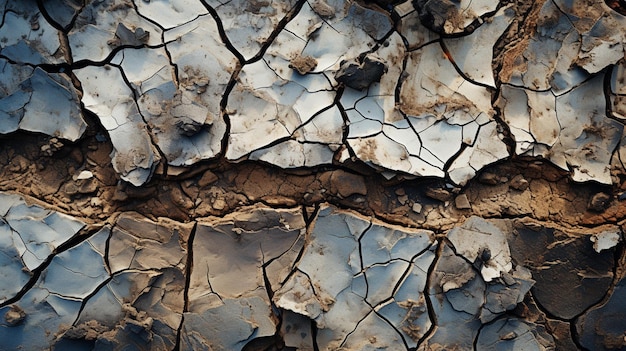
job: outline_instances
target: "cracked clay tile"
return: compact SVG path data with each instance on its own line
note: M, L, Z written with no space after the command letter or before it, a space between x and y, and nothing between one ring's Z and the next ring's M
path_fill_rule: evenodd
M249 60L260 52L261 48L264 46L279 23L296 5L297 1L293 0L234 0L230 1L208 0L203 0L216 11L222 23L225 33L233 47L242 55L245 60Z
M51 345L56 335L77 318L81 305L81 301L98 288L100 284L108 278L103 256L105 249L105 241L109 233L108 228L105 228L80 244L55 256L44 270L34 285L12 306L16 306L25 313L24 319L12 324L6 320L6 313L14 307L8 306L0 309L0 315L5 316L0 322L0 340L3 340L2 345L5 349L45 349ZM21 338L13 338L18 332ZM84 264L90 261L94 264Z
M596 252L588 231L583 235L576 233L568 233L562 229L532 224L526 225L521 221L501 227L506 231L513 261L521 263L531 271L532 277L536 282L532 289L533 298L549 313L562 319L571 319L602 300L610 286L613 279L614 255L615 247ZM570 287L564 290L562 286ZM601 231L610 230L605 228Z
M535 282L529 269L523 266L513 266L505 233L497 226L481 218L471 217L464 224L449 231L448 236L450 244L444 242L442 251L435 265L430 283L429 293L434 313L437 317L437 328L429 335L420 349L426 350L445 345L447 347L472 348L472 343L480 329L481 323L487 323L515 308L524 298Z
M261 207L252 207L234 213L223 218L209 218L201 220L197 225L193 246L193 268L191 272L189 291L189 309L185 315L183 344L196 347L203 345L222 350L240 350L246 343L254 338L273 335L277 324L269 317L273 314L269 295L281 286L292 270L293 264L302 246L305 224L300 209L277 210ZM238 257L236 262L231 261L228 257ZM233 274L238 278L233 280ZM232 332L225 332L226 328Z
M26 65L13 64L4 59L0 59L0 90L0 133L10 133L18 129L41 133L74 141L81 137L87 126L83 118L79 101L78 92L66 75L57 73L48 73L40 68L32 68Z
M168 149L176 150L178 144L183 143L187 148L188 155L175 163L181 165L189 165L200 160L214 157L219 154L226 129L226 123L222 117L221 102L232 73L237 63L235 56L227 49L221 40L215 20L208 16L201 16L194 20L165 33L166 47L171 57L172 64L177 66L177 77L170 78L175 82L179 82L171 104L162 104L163 115L157 119L164 130L161 138ZM167 126L173 123L177 128ZM154 95L158 102L158 95Z
M242 350L245 345L254 338L273 335L276 330L275 322L270 317L267 302L263 298L256 296L248 296L235 299L225 298L220 305L201 312L189 312L184 314L184 320L182 330L181 346L187 350L198 350L235 351Z
M473 30L472 22L478 21L479 25L483 22L481 18L486 15L497 10L500 1L484 0L462 0L458 1L446 0L413 0L414 5L420 15L420 19L424 25L436 32L445 35L466 33Z
M506 236L500 229L480 217L472 216L460 226L453 229L448 232L447 236L454 248L456 253L464 257L470 262L474 264L480 264L480 272L484 281L489 282L499 277L504 273L509 273L513 267L511 260L511 255Z
M536 33L525 44L525 50L516 62L514 67L505 67L505 74L501 75L503 81L533 89L540 90L552 89L556 94L561 94L573 88L588 78L590 74L594 74L623 58L624 50L624 29L626 25L626 18L613 11L601 1L582 4L578 2L566 1L546 1L538 14Z
M579 182L594 180L600 183L608 184L612 182L610 174L610 159L622 136L624 125L606 116L606 100L602 93L604 83L602 74L597 76L563 95L557 97L556 102L557 117L561 126L559 140L552 149L550 160L562 169L573 169L572 179Z
M610 160L623 132L623 125L605 115L606 101L603 95L603 75L598 75L566 93L555 97L551 91L540 92L504 85L496 104L501 108L504 121L509 125L511 132L515 137L517 154L533 156L544 156L557 166L565 170L571 170L573 180L580 182L592 180L606 184L611 184L610 169Z
M184 302L183 295L183 276L178 270L165 269L160 271L152 270L139 271L131 270L115 274L85 304L78 318L71 327L66 328L57 340L58 349L74 344L85 345L82 349L88 348L94 350L124 350L129 348L159 350L172 349L176 343L178 328L181 322Z
M131 90L124 82L120 69L114 66L107 65L102 67L91 66L74 71L81 82L83 90L82 100L86 108L95 113L103 126L108 132L113 145L112 158L113 167L123 180L127 181L136 186L146 183L150 178L154 169L160 160L158 152L151 140L149 133L135 101ZM103 90L98 88L103 84L110 88Z
M66 28L69 26L78 14L84 5L84 0L48 0L42 3L42 5L45 10L50 17L52 21L60 25L61 27Z
M456 255L448 245L444 245L443 249L436 262L434 272L429 284L428 291L432 305L432 312L436 317L436 327L435 332L428 336L418 348L418 350L428 350L442 348L472 349L472 342L477 334L482 322L474 316L479 312L480 303L484 300L479 291L462 291L471 288L484 288L484 284L466 261ZM451 294L452 300L448 298L448 292L463 289L460 294L466 297L460 301L462 309L453 307L454 295ZM470 313L463 311L469 309Z
M486 23L482 25L472 33L470 35L458 38L444 38L442 40L456 66L471 80L478 83L487 85L494 88L496 87L492 65L492 59L486 59L493 57L493 48L501 36L513 20L515 14L511 6L506 6L499 9L497 13Z
M0 31L0 54L4 58L18 64L38 65L43 64L56 64L66 62L66 53L61 38L61 33L48 22L39 10L36 1L10 1L3 7Z
M159 27L148 20L138 15L131 0L116 0L108 1L88 0L77 17L73 27L68 34L68 40L71 50L73 61L87 60L101 62L116 48L127 45L138 47L145 45L154 46L162 44L161 39L162 31Z
M163 48L155 49L139 48L141 49L123 49L112 59L111 64L118 64L133 88L139 109L159 150L163 153L169 165L178 166L186 166L215 156L220 151L223 122L219 116L219 106L213 106L198 94L201 88L210 100L213 96L205 90L214 91L218 87L215 81L210 82L209 78L197 71L185 66L183 74L189 76L187 81L180 84L174 75L176 71L174 67L170 65L167 52ZM200 88L195 85L201 80L204 85Z
M617 283L614 289L603 303L593 307L576 319L577 340L584 347L588 349L623 349L626 345L626 341L624 338L624 331L626 327L625 319L623 317L626 312L626 307L624 300L626 293L626 279L622 278Z
M191 225L178 223L167 219L161 219L156 223L136 213L125 212L117 220L109 240L109 248L108 255L112 273L130 269L158 269L173 268L183 272L186 263L187 251L187 242L191 229Z
M610 82L610 104L609 109L613 117L623 121L626 120L626 60L614 65L611 71Z
M138 0L133 2L137 8L137 13L157 23L167 30L176 27L193 20L199 16L208 14L207 9L203 6L200 0L185 0L173 2L166 0Z
M408 52L414 50L427 43L438 39L439 38L438 34L424 27L419 18L418 12L414 9L412 1L406 1L393 8L401 18L397 27L397 32L406 40Z
M214 295L221 299L234 298L241 296L261 296L267 299L266 288L277 289L289 272L292 263L281 261L282 256L294 250L299 251L297 247L303 244L302 239L304 224L300 210L272 210L261 208L250 208L220 219L200 222L196 230L193 249L194 261L189 291L191 312L200 312L213 307L213 302L207 296ZM279 274L266 277L277 286L266 287L264 280L264 269L271 267L272 271ZM238 257L236 266L224 258L232 254ZM244 218L254 224L257 228L243 222ZM231 274L236 274L240 279L233 280ZM293 255L286 255L290 259L294 259ZM276 263L276 267L271 266Z
M296 132L302 125L313 121L323 108L331 106L334 101L334 94L327 85L326 90L310 92L301 84L284 80L277 75L265 61L261 60L245 66L240 74L240 82L231 92L227 108L231 122L231 130L229 136L226 157L232 160L237 160L251 153L249 158L255 159L263 155L263 160L273 161L278 165L296 167L307 164L314 165L306 155L305 140L304 135ZM303 141L302 149L296 148L282 157L280 150L263 150L261 155L254 152L280 140L287 140ZM336 133L334 143L339 145L342 136ZM325 163L332 161L332 156L320 159ZM341 114L331 115L332 119L340 120ZM318 136L323 131L318 131ZM294 146L298 144L291 142Z
M35 205L28 205L23 198L1 192L0 196L11 203L2 219L5 224L10 228L14 246L19 253L25 269L31 271L40 266L57 247L71 238L84 226L82 222L66 215L39 207Z
M401 347L405 342L405 317L420 322L416 329L427 330L431 321L414 316L415 295L406 296L406 289L418 288L421 294L425 286L427 270L435 255L428 250L433 241L430 232L397 227L384 228L381 223L372 223L354 214L327 207L320 211L310 232L310 240L297 267L296 274L292 275L282 288L277 291L273 299L277 306L309 317L314 320L318 328L317 345L322 348L348 347L348 349L358 349L362 338L352 337L368 331L368 325L383 325L385 331L373 343L393 348ZM368 267L362 266L360 245L363 249L363 257L378 250L386 251ZM394 320L393 324L381 319L381 315ZM380 233L397 233L388 239ZM393 294L399 291L403 292L394 300ZM373 235L366 235L371 228L375 228ZM334 271L333 275L324 274L330 269ZM404 249L409 245L413 250Z
M502 350L517 350L538 351L553 350L555 346L554 339L542 326L519 319L520 318L510 318L500 319L491 324L485 326L481 329L480 334L477 339L476 349L489 351Z
M626 25L626 17L610 9L604 1L590 2L586 3L577 1L555 0L553 1L567 17L580 34L580 49L573 64L580 67L591 74L597 73L606 67L624 58L626 36L624 29Z

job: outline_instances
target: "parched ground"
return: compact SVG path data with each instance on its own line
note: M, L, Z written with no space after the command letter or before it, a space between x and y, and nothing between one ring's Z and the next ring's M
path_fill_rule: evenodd
M114 0L1 1L0 51L0 350L580 350L626 349L626 261L623 242L626 219L626 149L624 129L626 85L626 6L620 1L539 1L535 2L418 0L403 2L302 1Z

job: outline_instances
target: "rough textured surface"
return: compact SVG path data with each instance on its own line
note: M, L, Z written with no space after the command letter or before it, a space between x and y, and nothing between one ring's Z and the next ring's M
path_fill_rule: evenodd
M624 243L626 224L626 48L626 8L622 1L280 0L45 0L0 0L0 350L408 350L606 350L626 348L626 263Z

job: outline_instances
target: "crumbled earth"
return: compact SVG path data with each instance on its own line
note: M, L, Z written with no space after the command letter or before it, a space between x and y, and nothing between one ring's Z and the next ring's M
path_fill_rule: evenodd
M546 350L626 350L626 130L626 8L622 1L276 0L269 1L159 0L0 0L0 350Z

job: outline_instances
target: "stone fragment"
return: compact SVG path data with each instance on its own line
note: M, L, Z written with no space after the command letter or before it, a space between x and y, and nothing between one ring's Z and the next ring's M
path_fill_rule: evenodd
M620 231L615 228L613 230L609 230L598 233L591 236L590 237L591 242L593 243L593 247L596 252L599 253L604 250L612 248L616 246L622 239Z
M290 61L289 67L298 71L302 75L306 74L314 70L317 65L317 61L313 57L309 56L297 56Z
M510 187L514 189L519 191L523 191L527 189L529 186L529 181L525 179L523 175L519 174L513 177L510 182Z
M474 1L464 0L460 1L446 0L414 0L413 3L419 14L421 22L430 29L440 34L446 35L463 33L467 31L472 32L474 27L470 26L482 16L494 11L497 9L498 1Z
M462 210L467 209L471 209L471 205L468 198L466 194L461 194L455 197L455 207L458 209Z
M478 181L483 184L491 185L495 185L499 183L499 179L498 175L488 172L482 172L478 178Z
M198 180L198 185L201 187L205 187L213 183L218 180L218 178L216 174L209 170L208 170L203 173L202 177Z
M452 198L452 194L447 190L443 188L437 187L428 187L426 190L425 194L429 197L436 200L443 202L450 201Z
M599 192L594 195L590 200L588 205L588 209L595 212L602 212L607 208L610 203L611 199L610 195L603 192Z
M335 78L338 82L342 83L351 88L358 90L363 90L367 88L374 82L379 82L382 76L388 70L385 64L380 58L370 55L364 57L362 63L355 60L342 62L340 69L335 74Z

